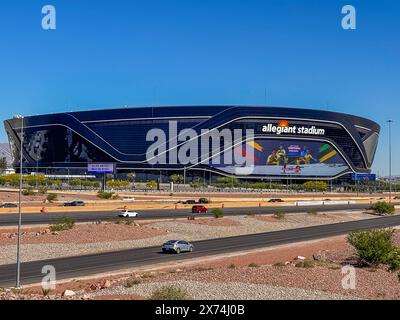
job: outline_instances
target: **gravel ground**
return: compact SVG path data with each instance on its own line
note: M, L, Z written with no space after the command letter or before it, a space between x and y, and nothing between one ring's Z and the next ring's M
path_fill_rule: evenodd
M79 238L83 236L88 236L87 229L83 235L78 234L75 229L68 231L70 235L70 241L65 237L65 243L51 243L47 241L40 244L26 244L22 245L21 254L22 261L29 261L49 259L61 257L73 256L111 251L160 245L164 242L173 238L180 238L192 241L250 234L317 225L369 218L370 217L362 213L340 214L334 214L330 213L329 215L321 215L313 216L305 214L287 214L284 220L277 220L273 222L259 220L263 216L238 216L220 219L221 222L225 219L235 222L236 226L212 226L194 223L187 223L183 221L176 220L167 222L159 222L146 224L145 228L149 227L158 228L162 231L169 231L162 235L143 239L116 241L108 241L88 243L74 243L73 237ZM16 246L11 244L0 246L0 264L9 264L15 261ZM115 239L113 235L108 235L102 229L104 239ZM93 228L103 228L103 225L88 224Z
M38 244L61 243L74 243L78 244L120 241L150 238L166 234L166 231L150 226L129 225L122 223L103 223L99 224L91 223L87 223L83 224L78 224L73 227L73 229L67 230L53 234L49 229L43 228L29 228L23 229L21 240L21 244ZM13 245L16 241L15 233L17 229L7 229L5 230L0 230L0 245Z
M237 222L238 226L234 227L215 226L211 227L205 225L197 224L181 223L178 221L158 222L151 225L168 230L173 233L182 235L189 240L201 240L205 239L225 237L274 231L304 227L324 224L335 223L369 218L371 217L361 213L344 214L344 213L339 214L319 215L316 216L304 214L289 214L282 220L264 216L260 216L254 215L229 217L229 220ZM273 222L269 221L262 221L264 217L275 220Z
M225 299L234 300L339 300L350 299L348 297L316 290L307 290L296 288L274 287L275 286L244 283L239 282L219 283L209 283L197 281L168 281L166 282L154 282L142 283L129 288L121 286L106 289L92 295L139 295L149 298L154 290L166 285L173 285L188 291L191 297L197 300L227 300Z

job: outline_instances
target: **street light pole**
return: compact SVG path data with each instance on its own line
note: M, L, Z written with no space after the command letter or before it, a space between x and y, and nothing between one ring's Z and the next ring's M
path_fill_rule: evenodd
M389 202L391 202L392 198L392 154L391 137L391 126L393 122L393 120L388 120L389 128Z
M22 176L23 172L22 173L23 167L23 152L24 130L24 120L23 116L19 115L18 115L13 118L22 120L21 121L21 125L20 142L21 140L20 149L20 178L19 199L19 213L18 222L17 243L17 265L16 284L16 288L20 288L20 249L21 235L22 213L21 207L22 201L22 194L23 180Z

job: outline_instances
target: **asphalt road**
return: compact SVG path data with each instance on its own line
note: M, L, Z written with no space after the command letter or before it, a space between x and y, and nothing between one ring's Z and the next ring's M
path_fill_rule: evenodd
M388 227L400 225L400 215L377 218L333 224L286 230L233 237L200 241L194 242L195 252L177 255L160 253L160 247L152 247L135 249L73 257L23 263L21 267L21 278L22 284L39 283L43 276L41 272L43 266L50 265L55 266L58 280L90 275L128 268L189 259L210 255L240 251L321 238L344 234L354 230L383 227ZM0 265L0 286L5 287L15 285L15 275L16 265Z
M365 209L369 207L369 204L353 204L349 205L299 206L280 206L258 207L248 207L224 208L224 214L228 216L241 215L250 213L259 214L272 214L279 211L287 213L303 213L311 210L322 211L355 210ZM45 214L41 213L29 213L23 214L22 222L24 225L47 224L53 221L58 217L66 216L71 217L77 222L90 222L102 220L102 221L113 220L117 218L117 211L83 211L81 212L67 212L49 213ZM166 210L162 209L140 210L139 216L136 220L167 219L172 218L184 218L191 215L191 208L177 210L171 209ZM17 225L18 216L15 212L14 214L0 214L0 226L10 226ZM211 212L207 214L199 214L199 216L212 216Z

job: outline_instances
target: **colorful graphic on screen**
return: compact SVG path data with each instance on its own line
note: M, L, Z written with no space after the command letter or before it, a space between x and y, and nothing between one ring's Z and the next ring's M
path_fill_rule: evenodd
M229 173L238 174L265 175L269 176L280 175L315 176L335 176L349 169L348 166L342 157L330 144L316 141L296 140L274 140L257 139L257 140L248 142L244 145L235 148L234 152L246 157L251 157L247 163L251 163L251 173L249 173L249 166L223 163L224 157L219 157L220 164L215 164L215 161L210 161L209 165Z

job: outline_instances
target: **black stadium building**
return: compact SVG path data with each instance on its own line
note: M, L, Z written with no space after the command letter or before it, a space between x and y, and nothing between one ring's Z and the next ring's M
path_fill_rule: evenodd
M23 122L23 146L24 172L45 172L49 174L86 174L88 169L88 164L114 164L116 175L135 172L138 179L148 179L161 177L165 181L172 173L186 174L189 180L194 177L210 178L217 175L235 175L240 178L265 180L270 179L324 179L328 180L345 177L352 173L369 173L376 151L380 129L378 124L370 120L346 114L317 110L275 107L225 106L180 106L178 107L149 107L110 109L52 114L24 117ZM225 163L226 158L222 157L222 151L227 152L225 141L229 140L224 134L218 145L218 152L211 148L206 150L201 146L201 152L190 155L191 163L182 163L172 151L178 151L188 137L182 140L176 136L188 129L198 135L198 143L206 130L241 130L243 140L238 140L238 136L232 135L231 152L246 158L250 153L253 164L251 172L246 172L234 163ZM11 119L4 122L14 160L14 165L18 170L19 162L22 119ZM164 161L148 161L148 151L158 138L149 139L149 133L153 128L166 133L166 142L161 144L157 152L165 154ZM249 130L254 133L250 139L245 133ZM175 126L176 132L171 136L171 127Z

